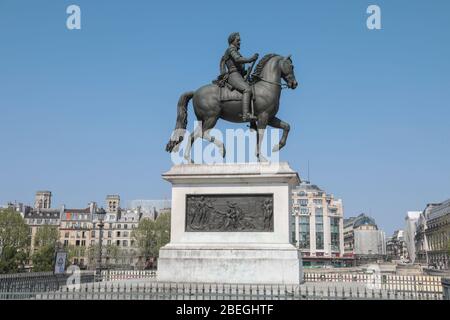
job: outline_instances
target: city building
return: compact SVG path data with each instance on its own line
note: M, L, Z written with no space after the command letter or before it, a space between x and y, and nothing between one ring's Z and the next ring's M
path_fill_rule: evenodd
M59 227L60 233L60 241L64 247L70 249L72 252L71 263L80 266L80 268L86 268L88 264L89 252L88 248L95 240L95 228L93 221L93 217L97 209L96 203L92 202L87 208L75 209L77 208L72 209L63 207L60 225Z
M31 252L35 251L34 245L36 233L40 227L47 225L56 226L59 231L59 242L69 253L70 263L77 265L83 269L94 269L97 264L100 233L97 203L91 202L86 208L67 208L63 205L59 210L51 208L53 194L49 191L37 191L33 208L22 204L8 204L8 208L13 208L23 214L26 223L30 226ZM126 209L120 208L120 195L107 195L105 202L106 214L103 221L102 248L102 266L110 268L131 268L142 267L147 264L140 255L132 233L138 226L141 219L155 219L164 212L170 212L171 202L166 200L137 200L130 202L134 206Z
M404 237L404 230L396 230L391 237L387 238L386 245L386 261L392 261L405 262L408 258L408 252Z
M52 193L49 191L37 191L36 194L35 199L35 203L34 208L39 209L50 209L51 207L51 201Z
M39 191L36 193L34 207L22 206L23 213L23 217L26 223L30 228L30 252L31 254L35 252L35 239L38 229L43 226L48 225L52 226L59 227L60 223L61 215L63 209L55 209L51 208L51 192L45 191Z
M449 270L449 257L450 235L450 198L442 203L434 206L430 208L426 224L427 226L425 233L427 239L428 249L428 253L427 251L429 265L437 269L442 269Z
M292 190L292 211L294 218L294 222L292 240L302 253L303 265L309 267L330 265L341 266L347 264L343 256L344 250L343 227L343 204L341 199L335 199L333 195L328 194L317 186L307 181L303 181L298 187Z
M170 212L171 208L171 200L133 200L129 202L128 207L132 210L138 210L141 214L142 218L148 218L154 220L157 218L158 214L161 214L165 212Z
M386 252L386 246L385 235L383 231L379 229L374 219L362 213L358 216L349 218L344 220L344 256L350 258L354 258L356 266L357 265L376 262L382 260L384 260Z
M416 262L420 264L429 265L428 257L428 253L429 249L428 241L426 235L427 227L427 223L431 209L435 207L441 205L438 203L429 203L426 207L421 214L416 224L415 242L416 258Z
M405 219L404 240L407 248L408 254L408 259L410 263L414 263L416 259L415 237L416 231L416 224L420 217L421 213L420 211L409 211L406 216Z
M110 263L112 263L117 267L135 267L140 263L139 250L132 235L132 231L138 227L140 219L143 218L139 207L135 210L131 209L121 209L120 206L120 197L117 203L117 218L112 224L112 240L108 239L107 245L113 244L119 249L118 253ZM109 212L107 213L113 214L113 212ZM110 210L115 208L109 208Z

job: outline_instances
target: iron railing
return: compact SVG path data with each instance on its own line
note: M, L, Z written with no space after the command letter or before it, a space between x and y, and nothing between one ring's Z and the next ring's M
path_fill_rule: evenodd
M42 292L12 292L8 293L7 299L66 300L442 300L442 294L432 293L420 293L384 290L371 290L364 287L326 286L319 286L315 284L303 285L262 285L234 284L230 285L222 284L164 283L156 282L116 283L92 283L79 286L63 287L56 291ZM0 298L5 299L5 297L0 295Z

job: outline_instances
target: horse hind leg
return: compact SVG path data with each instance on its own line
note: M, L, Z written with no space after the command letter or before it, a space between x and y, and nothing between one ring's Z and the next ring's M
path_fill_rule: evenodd
M223 142L212 136L210 134L211 129L216 125L218 118L216 117L210 117L203 122L203 138L217 146L220 151L223 158L225 158L226 154L226 150Z
M191 149L196 139L202 136L202 129L200 125L196 127L196 128L189 136L188 143L187 141L186 149L184 155L184 157L188 162L193 163L195 163L194 162L191 157Z

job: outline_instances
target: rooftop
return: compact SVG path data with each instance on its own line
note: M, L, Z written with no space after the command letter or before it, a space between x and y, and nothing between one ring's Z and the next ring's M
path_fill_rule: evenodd
M354 229L364 225L368 225L376 227L378 230L378 227L374 219L368 216L363 213L356 217L351 217L344 220L344 226L347 227L351 225Z

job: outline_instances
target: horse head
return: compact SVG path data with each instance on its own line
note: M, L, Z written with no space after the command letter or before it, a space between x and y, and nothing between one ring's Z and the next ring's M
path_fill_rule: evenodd
M283 79L287 84L288 88L292 89L296 89L297 85L298 87L298 83L296 80L294 72L294 67L292 63L291 56L292 55L288 55L287 57L281 59L280 62L281 76Z

